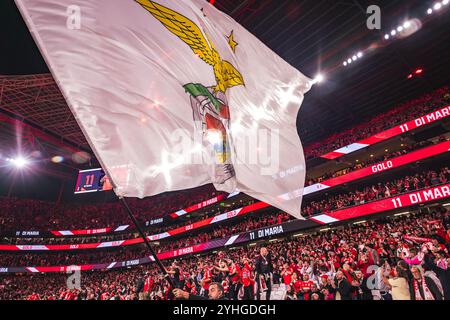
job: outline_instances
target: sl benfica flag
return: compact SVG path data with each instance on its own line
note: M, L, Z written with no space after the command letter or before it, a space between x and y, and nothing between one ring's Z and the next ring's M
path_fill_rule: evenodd
M305 171L305 164L302 147L296 129L296 118L305 93L310 89L311 81L288 64L232 19L203 0L169 1L164 0L15 0L55 79L93 150L111 179L119 196L144 197L164 192L189 188L213 182L217 189L229 192L239 190L279 208L299 218Z

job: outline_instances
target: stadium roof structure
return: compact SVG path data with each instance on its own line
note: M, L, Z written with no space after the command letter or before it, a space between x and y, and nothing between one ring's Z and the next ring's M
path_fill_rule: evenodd
M298 118L299 135L306 144L351 125L404 101L448 83L450 71L450 46L449 20L450 9L432 17L426 17L426 9L434 2L419 0L392 0L376 1L382 11L382 30L369 30L366 26L368 1L328 1L306 0L302 1L250 0L217 0L214 5L235 19L291 64L310 77L321 71L327 79L324 83L314 87L306 97ZM23 125L22 132L31 133L29 141L38 141L55 149L82 150L91 152L89 146L55 82L45 65L20 15L14 5L10 5L6 22L9 28L13 27L15 31L1 37L14 46L0 51L6 56L7 66L0 66L0 74L11 74L0 76L0 143L3 148L17 139L17 125ZM383 43L383 34L405 20L418 16L426 19L421 30L407 38ZM364 50L364 57L346 68L342 64L348 56ZM418 67L425 69L422 76L408 81L407 75Z
M40 74L36 75L12 76L0 76L0 103L4 118L8 116L18 120L22 120L27 124L48 134L49 139L52 135L62 143L71 143L73 147L77 147L81 149L89 149L89 146L66 102L53 78L51 74Z

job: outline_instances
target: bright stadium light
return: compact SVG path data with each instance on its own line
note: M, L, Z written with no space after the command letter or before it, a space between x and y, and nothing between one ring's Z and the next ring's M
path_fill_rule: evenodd
M324 76L322 74L318 74L318 76L317 74L313 81L313 84L320 83L324 81Z
M21 168L25 167L28 163L29 162L25 159L21 157L16 157L18 158L10 159L10 161L15 167L20 169Z
M349 65L350 64L352 63L352 59L349 58L347 61Z
M55 156L51 158L51 161L54 163L60 163L64 161L64 157L62 156Z
M392 36L395 36L396 34L396 30L392 30L391 33Z
M402 32L403 30L403 26L399 26L397 29L398 32Z
M357 55L358 58L360 58L364 55L363 54L362 52L358 52Z
M433 13L433 11L430 7L427 11L427 15L428 13L429 15Z
M442 5L442 4L438 2L439 3L434 4L433 9L437 11L441 9Z
M348 64L347 61L344 61L343 64L345 66L349 65Z
M409 21L407 21L403 24L403 28L407 29L408 28L411 26L411 22Z
M385 40L389 40L390 37L389 34L385 34L384 38Z
M444 5L448 5L449 4L449 0L443 0L442 4Z

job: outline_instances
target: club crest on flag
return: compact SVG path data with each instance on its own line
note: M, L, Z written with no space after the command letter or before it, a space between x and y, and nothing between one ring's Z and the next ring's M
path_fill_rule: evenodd
M190 101L193 112L193 118L197 129L201 130L205 144L211 152L213 158L212 183L223 184L228 180L235 177L235 173L231 158L231 149L232 141L228 131L230 127L230 113L225 94L228 89L234 86L244 85L244 81L240 72L228 61L222 60L214 45L206 34L202 32L201 28L185 16L153 1L147 0L135 0L147 10L171 32L191 48L195 55L206 63L212 66L216 82L212 87L197 83L188 83L183 86L186 92L190 94ZM237 44L233 38L233 30L228 38L230 45L234 53Z

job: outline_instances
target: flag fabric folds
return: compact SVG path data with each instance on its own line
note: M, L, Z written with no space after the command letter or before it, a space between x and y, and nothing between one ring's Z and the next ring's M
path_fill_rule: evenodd
M305 173L305 160L296 127L296 118L305 93L310 89L312 81L287 63L231 18L203 0L170 1L166 0L15 0L46 62L89 143L114 185L118 196L141 197L213 183L217 189L229 192L238 190L281 209L299 218Z

